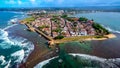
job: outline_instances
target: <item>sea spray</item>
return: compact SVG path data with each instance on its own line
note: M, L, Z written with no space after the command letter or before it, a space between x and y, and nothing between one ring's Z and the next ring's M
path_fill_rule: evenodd
M120 33L120 31L112 29L109 27L104 27L111 32L116 33Z
M0 67L4 68L8 68L11 67L16 63L21 63L23 60L24 58L24 62L26 60L28 56L32 51L34 48L34 47L33 43L32 43L26 39L21 37L16 37L12 38L14 37L9 37L8 32L3 29L0 29L0 42L1 40L0 47Z
M8 24L18 23L16 22L18 22L18 18L12 18L14 19L10 19L8 22Z
M55 57L54 57L47 60L45 60L36 65L34 68L41 68L48 63L49 63L49 61L58 57L59 56Z
M6 61L5 62L5 58L2 54L0 57L0 64L3 65Z
M99 68L119 68L120 66L117 65L120 65L120 58L107 59L103 58L102 58L95 56L85 54L81 54L77 53L79 54L75 53L69 53L69 55L71 55L78 58L77 59L77 60L88 61L88 64L90 61L90 63L97 64L97 65L101 67ZM50 63L48 62L58 57L54 57L52 58L51 58L47 60L41 62L34 67L35 68L41 68L48 63ZM95 63L93 63L93 62L94 62Z
M6 30L19 24L14 24L10 26L5 27L7 28L5 28L1 30Z
M109 31L113 33L120 33L120 31L118 30L116 30L104 25L101 25L104 27Z
M18 63L22 63L20 62L24 60L25 62L28 56L32 51L34 48L34 47L33 43L26 39L25 38L12 35L12 36L8 34L12 31L9 31L9 28L11 28L20 24L16 23L14 24L10 23L13 21L17 21L22 19L26 17L27 16L26 14L22 12L18 12L4 11L0 11L0 68L13 68L11 67Z

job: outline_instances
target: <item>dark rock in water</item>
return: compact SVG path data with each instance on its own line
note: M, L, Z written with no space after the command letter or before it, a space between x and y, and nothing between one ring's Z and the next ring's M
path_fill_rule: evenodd
M16 24L16 22L11 22L12 24Z

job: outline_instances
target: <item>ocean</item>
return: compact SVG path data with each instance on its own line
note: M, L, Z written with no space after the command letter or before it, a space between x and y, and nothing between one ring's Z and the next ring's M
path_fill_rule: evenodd
M89 19L93 19L95 22L99 23L105 27L110 31L116 33L120 33L120 26L119 28L120 24L120 12L94 12L90 13L82 13L74 15L74 16L79 17L85 17Z
M27 17L24 13L20 12L10 12L6 11L2 12L0 10L0 68L15 68L17 67L17 63L18 64L25 61L26 60L22 60L25 59L34 48L33 43L28 40L25 38L18 36L10 35L8 34L12 32L10 31L8 31L8 29L17 25L19 25L19 23L14 24L10 23L13 21L17 21L22 19L26 17Z
M93 12L89 13L82 13L74 15L74 16L79 17L85 17L89 19L93 19L95 22L99 23L104 27L109 30L109 31L117 36L116 38L112 39L110 39L102 41L92 41L91 44L93 48L92 51L93 49L92 55L93 55L105 58L120 58L120 54L119 51L120 53L119 47L120 49L120 41L119 43L120 39L120 12Z
M102 67L100 68L120 68L120 13L118 12L93 12L89 13L82 13L74 15L71 16L74 17L85 17L89 19L92 19L96 22L100 24L107 29L112 33L116 35L117 37L112 39L97 41L90 41L90 44L88 48L90 48L90 49L89 53L87 53L81 52L81 49L84 49L84 45L83 48L79 48L80 44L79 42L75 42L64 44L64 45L66 48L67 51L67 49L70 50L70 53L74 53L73 54L78 56L83 59L83 63L84 61L84 59L89 61L91 62L92 60L92 64L96 63ZM46 60L36 65L35 68L42 68L42 66L48 63L50 63L48 62L52 59L54 58L52 58L48 60ZM65 46L69 46L67 47Z
M33 34L24 30L25 26L18 24L20 23L12 24L11 21L18 20L25 18L27 16L23 13L19 12L0 12L0 68L13 68L17 67L16 65L20 63L25 61L25 59L31 52L34 48L33 43L27 39L31 37L33 39L32 41L37 39L37 40L41 41L39 42L43 46L46 41L46 40L41 38L41 40L40 39L36 33ZM102 25L117 36L117 38L113 39L106 40L102 41L93 41L91 42L92 50L91 56L96 56L97 58L92 58L95 59L101 57L105 59L106 61L106 57L108 59L112 59L114 62L114 59L118 58L117 62L120 62L119 60L120 56L120 41L120 22L120 13L118 12L97 12L95 13L83 13L75 15L73 16L80 17L86 17L90 19L94 19L94 21L101 24ZM85 58L89 56L88 55L86 56L85 54ZM15 33L17 34L14 34Z

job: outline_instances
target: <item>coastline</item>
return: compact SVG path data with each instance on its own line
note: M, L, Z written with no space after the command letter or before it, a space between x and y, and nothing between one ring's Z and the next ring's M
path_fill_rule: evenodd
M27 62L31 61L31 59L35 58L36 55L38 57L37 54L41 54L43 52L44 49L47 49L43 47L40 46L46 46L40 43L38 45L36 39L34 39L31 36L28 36L27 39L28 39L34 43L35 49L33 50L32 53L29 55L29 58L27 58ZM36 62L31 62L29 65L31 64L37 64L37 62L43 61L43 60L51 57L53 57L51 56L52 54L51 52L53 51L46 51L46 53L44 54L45 55L45 54L48 54L47 56L44 57L39 57L39 60L36 60ZM94 41L94 40L98 40L99 41L99 40L107 40L108 39L116 38L115 34L104 35L109 38L99 38L97 39L97 38L93 38L91 39L91 38L85 40L89 40L90 42L92 40ZM28 68L32 68L33 65L31 65L31 67ZM28 38L28 37L31 37L31 39ZM18 27L18 28L21 28L21 27ZM26 37L26 36L23 36L23 37ZM17 32L19 32L18 30ZM21 31L20 33L22 33ZM51 54L49 54L50 52ZM42 54L42 55L44 55ZM48 57L48 56L50 56ZM13 30L14 30L14 29ZM16 29L15 29L16 30ZM24 32L23 32L24 33ZM36 38L36 37L35 37Z
M110 67L119 67L117 64L119 64L120 63L119 60L120 60L120 58L111 58L111 59L101 58L101 57L93 56L93 55L88 55L88 54L80 54L80 53L69 53L69 55L72 55L73 57L79 57L82 58L83 61L85 61L86 60L90 62L90 61L94 61L94 63L98 63L98 65L102 65L102 68L105 68L107 67L110 68ZM43 61L39 63L34 68L42 68L44 65L48 64L52 60L58 57L58 56L56 56L52 58ZM79 59L78 59L79 60ZM81 60L81 59L80 59ZM98 62L99 62L99 63ZM106 64L107 64L107 65Z
M35 43L35 45L34 45L35 49L32 51L32 53L29 55L29 57L28 57L27 61L24 63L20 65L20 68L25 67L27 68L29 67L29 68L31 68L36 65L40 62L53 57L56 56L57 54L56 55L54 51L49 51L49 50L45 51L45 50L41 51L41 48L39 47L40 44L37 44ZM116 36L114 34L105 35L106 38L87 38L87 39L85 39L83 41L92 41L92 40L107 40L108 39L116 38ZM31 60L32 58L37 58L35 60ZM27 29L30 29L30 27L27 26ZM25 24L23 24L24 26ZM35 32L36 34L37 32ZM55 39L54 41L56 41ZM75 41L77 41L76 39ZM34 42L33 40L32 42ZM43 58L42 56L44 56ZM38 55L38 54L40 54ZM34 30L33 30L34 31ZM79 40L78 40L79 41ZM56 43L56 42L55 42ZM44 52L45 51L45 52ZM43 53L42 53L43 52Z
M114 34L109 34L104 36L108 38L89 38L84 40L86 41L90 41L95 40L93 41L97 40L95 41L100 40L104 40L116 38L116 35Z
M21 63L19 66L19 68L32 68L38 64L39 63L43 61L53 57L58 55L57 54L56 52L55 54L55 50L47 50L49 49L45 50L41 50L44 49L39 46L41 45L35 44L34 47L35 47L31 54L29 55L25 63Z
M41 35L42 34L43 36L44 37L50 40L48 43L51 45L63 43L67 42L78 41L86 41L99 40L105 40L109 39L116 38L115 34L111 34L113 33L106 35L105 34L103 38L94 38L97 36L78 36L66 37L62 39L58 40L51 39L53 38L51 37L50 37L44 34L44 33L37 29L28 24L24 23L24 25L26 25L28 29ZM40 32L42 32L40 33L36 32L39 31ZM22 24L23 24L23 23L22 22ZM37 30L37 31L36 31L36 30Z
M11 28L7 29L7 31L11 31L10 35L18 36L23 37L27 39L33 43L34 45L34 49L29 55L26 59L25 63L24 64L24 60L23 58L23 62L18 65L19 67L20 68L32 68L40 62L46 60L55 56L57 56L57 54L54 49L52 50L48 48L46 42L48 41L44 38L39 36L40 35L35 32L31 32L27 31L27 27L24 25L18 24L20 25L13 26L15 27L9 27Z
M40 36L36 32L30 32L30 33L34 33L33 35L28 35L29 34L29 31L23 29L22 31L27 31L28 32L28 34L26 34L26 35L24 34L24 35L19 35L28 39L34 43L34 47L36 48L32 51L32 53L28 56L27 61L24 63L23 64L20 64L20 68L22 68L26 66L26 68L33 68L34 65L37 65L40 62L53 57L56 56L57 54L54 53L53 51L47 49L46 46L40 43L37 44L37 42L39 42L39 41L37 41L36 37L38 38L38 40L41 39L40 37L37 37ZM115 38L116 36L114 34L107 35L109 38ZM34 61L34 62L31 62L32 60L30 59L37 58L37 60ZM107 40L108 38L105 38L101 40ZM48 51L45 52L45 53L42 53L43 51L48 50ZM35 37L35 36L32 36L36 34L38 35ZM37 55L40 54L41 55L41 57ZM30 63L27 66L26 63ZM20 27L17 27L17 28L20 28ZM99 39L100 40L101 38ZM13 27L14 28L14 27ZM27 28L26 28L27 29ZM18 30L19 30L19 29ZM17 30L16 30L17 31ZM21 30L20 30L21 31ZM24 35L25 35L25 36ZM90 39L91 40L91 39ZM96 39L95 39L96 40ZM98 40L98 39L97 40ZM79 53L79 52L78 53ZM54 54L53 54L54 53ZM22 66L23 66L23 67Z
M77 41L93 41L106 40L116 38L116 35L114 34L107 34L109 35L104 35L104 37L102 38L94 38L97 36L79 36L67 37L59 40L55 40L49 41L49 43L54 44L59 44L68 42Z
M45 39L41 37L42 38L38 37L38 34L34 33L32 33L26 30L27 29L25 25L17 24L19 25L15 25L14 27L8 27L10 28L5 30L8 31L10 36L13 35L18 37L22 37L33 43L34 49L30 52L28 56L24 56L24 58L20 64L14 65L15 67L18 66L24 66L24 63L31 61L31 59L35 58L35 55L37 58L37 55L42 53L43 51L48 50L45 44L46 39L45 41ZM33 61L31 64L35 64ZM21 67L19 68L23 68L25 67ZM26 40L26 42L27 42L27 41ZM38 42L38 43L37 44L37 42ZM43 53L43 55L44 55L44 54ZM44 58L43 57L43 59L44 59ZM39 61L39 60L38 59L38 61ZM28 66L28 68L29 68L29 67ZM31 68L32 68L32 67L31 66Z
M53 53L55 53L54 50L53 51L46 50L46 51L44 50L44 51L42 51L40 50L41 48L39 47L40 44L36 44L34 45L35 46L35 48L33 51L29 56L28 60L24 64L21 64L27 68L29 67L29 68L31 68L40 62L46 59L54 57L55 55L58 55ZM84 39L82 38L82 39L78 39L73 41L92 41L92 40L107 40L108 39L116 38L116 36L114 34L104 35L104 38L95 38L95 36L93 36L90 38L90 37L88 37ZM65 42L72 42L73 40L66 40L66 41L62 40L62 42L61 42L61 40L52 40L50 39L50 43L58 44L57 43L65 43ZM37 33L35 28L34 27L32 27L31 26L29 27L28 25L27 27L30 30L34 32ZM31 60L32 58L34 58L34 60ZM21 24L25 24L25 23L21 23ZM19 67L22 68L22 66ZM39 32L38 34L40 34ZM79 38L81 37L79 36ZM69 39L69 36L68 39ZM58 42L56 43L56 42ZM40 54L38 55L38 54ZM44 34L44 33L43 33ZM73 37L74 37L74 36ZM45 51L45 52L44 52ZM43 57L42 57L43 56Z

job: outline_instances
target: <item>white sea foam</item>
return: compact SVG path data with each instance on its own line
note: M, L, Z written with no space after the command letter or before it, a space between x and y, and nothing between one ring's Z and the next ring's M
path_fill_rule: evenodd
M5 61L5 58L2 54L0 57L0 61L2 62L0 65L5 65L3 64L7 61Z
M116 30L113 29L107 26L107 27L103 25L101 26L105 27L108 31L115 33L120 33L120 31Z
M3 47L3 49L11 47L10 45L8 46L3 46L7 44L16 45L23 46L26 47L24 46L30 44L28 43L22 43L28 39L25 39L21 37L15 37L13 40L12 37L8 37L8 32L1 29L0 30L0 40L1 40L5 41L1 43L1 47Z
M18 59L14 62L21 62L24 58L24 50L22 50L24 49L20 50L10 55L13 57L18 57Z
M14 24L10 26L8 26L2 30L6 30L19 24Z
M5 43L14 44L13 42L9 40L7 31L5 31L1 29L0 30L0 40L3 40L5 42L0 43L1 44L0 47L3 47L3 49L6 48L10 48L7 46L3 46L7 44Z
M4 68L10 68L10 66L11 60L9 60L7 64Z
M106 59L95 56L91 56L86 54L78 54L70 53L70 55L77 56L84 57L84 59L89 59L87 58L94 60L103 62L107 60Z
M0 30L0 39L6 39L6 38L8 35L9 34L5 31L1 29Z
M42 68L45 64L49 63L50 60L57 58L58 57L54 57L47 60L44 60L44 61L36 65L34 68Z
M14 43L13 45L18 45L24 49L21 51L20 50L21 54L22 55L18 55L22 57L20 58L22 58L23 54L26 54L24 55L25 59L24 60L22 59L23 61L27 61L26 60L29 54L33 51L34 47L33 43L29 41L28 41L27 40L28 39L25 39L21 37L17 37L13 39L10 40L15 42ZM20 51L16 52L19 53L19 52ZM18 60L18 61L22 62L19 60ZM26 41L27 41L26 43L25 41ZM24 53L23 52L24 50ZM16 53L15 52L15 54L16 54Z
M120 31L112 29L109 27L104 27L111 32L118 33L120 33Z
M81 59L85 59L89 61L93 61L97 63L102 67L100 68L112 68L110 67L115 68L120 68L116 66L118 65L119 65L120 65L120 58L108 59L102 58L95 56L84 54L70 53L69 54L71 55L80 57ZM41 68L48 63L49 63L49 61L57 57L52 57L54 58L51 58L42 62L41 62L34 67L35 68ZM116 65L116 64L117 64L117 65Z
M17 14L16 16L12 16L15 18L19 17L18 16Z
M17 60L14 61L15 62L19 63L24 59L25 62L28 56L32 51L34 48L34 47L33 43L24 38L20 37L14 37L16 38L8 37L8 32L3 29L0 29L0 40L2 40L4 41L0 43L0 48L5 49L9 49L13 46L17 46L23 49L17 51L12 54L11 53L11 57L15 58L14 57L16 58L17 56ZM4 56L0 56L0 61L2 61L2 65L6 65L5 68L9 68L10 65L11 67L11 62L13 62L13 61L6 61ZM12 60L12 58L10 59Z
M33 43L24 38L20 37L16 37L15 35L15 39L13 36L13 39L10 35L9 37L9 31L6 30L17 25L19 24L12 24L11 26L10 22L15 22L19 20L21 18L21 16L23 16L25 15L22 15L23 13L24 12L19 13L21 12L15 12L13 13L22 14L20 15L20 18L19 18L18 19L19 15L17 15L13 17L8 22L8 26L6 28L2 29L0 29L0 49L5 50L6 49L11 50L9 54L8 55L5 51L5 53L1 53L1 50L0 53L0 68L2 67L3 68L11 68L11 64L15 62L20 63L24 58L25 57L25 61L27 57L26 56L28 56L34 48ZM17 48L18 46L18 50L16 49L12 51L11 48L12 50L12 46L13 47ZM3 54L7 54L7 57L6 55L4 56ZM13 58L8 58L11 57ZM19 59L14 59L17 58Z
M10 24L18 22L18 18L12 18L14 19L10 19L8 22L8 25L10 25Z
M74 53L70 53L71 55L73 55L73 56L79 56L80 58L88 60L88 61L93 61L95 62L102 67L101 68L120 68L117 65L120 65L120 58L106 59L105 58L101 58L96 56L92 56L92 55L86 55L86 54L74 54ZM118 64L116 65L116 64Z
M14 12L16 11L12 12L13 13L20 14L24 14L24 12Z

